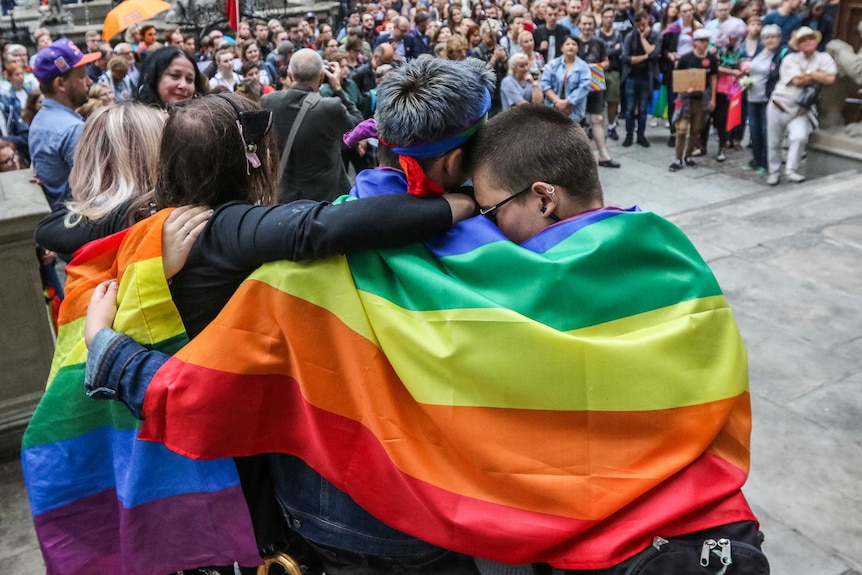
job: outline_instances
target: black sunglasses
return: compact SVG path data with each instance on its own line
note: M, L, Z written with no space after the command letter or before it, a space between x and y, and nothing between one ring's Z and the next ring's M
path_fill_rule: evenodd
M494 223L497 224L497 217L495 212L504 205L532 189L532 183L530 186L508 197L502 201L488 208L479 208L479 214L487 218Z

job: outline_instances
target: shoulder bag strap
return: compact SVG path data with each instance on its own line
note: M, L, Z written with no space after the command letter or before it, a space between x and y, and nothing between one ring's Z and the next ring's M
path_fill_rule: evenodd
M308 110L316 105L320 98L319 92L310 92L303 101L299 112L293 124L286 143L280 160L279 169L279 174L283 174L288 162L296 135L300 126L301 125Z

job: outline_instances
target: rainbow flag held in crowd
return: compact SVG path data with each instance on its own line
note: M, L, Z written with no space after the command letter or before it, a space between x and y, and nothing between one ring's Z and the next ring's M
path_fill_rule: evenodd
M104 279L120 279L119 306L115 327L151 348L171 354L188 341L162 272L161 227L170 210L165 210L130 229L84 246L65 270L68 275L66 297L60 309L58 341L47 388L27 428L22 445L22 465L36 531L49 575L148 575L210 565L240 564L253 565L260 563L247 508L232 459L197 461L183 457L156 443L137 441L139 423L121 403L87 399L83 383L87 352L83 338L86 309L94 287Z
M599 91L606 90L606 80L604 70L601 64L589 64L591 76L590 89L592 91Z
M603 568L647 548L655 534L667 537L754 517L740 491L749 470L750 408L746 353L731 311L710 269L678 228L650 212L604 209L554 224L521 246L506 240L489 220L475 217L453 228L446 237L400 249L371 252L308 263L277 262L263 266L247 279L217 319L159 370L146 393L141 439L161 442L180 454L205 459L276 451L297 455L381 520L398 529L449 549L514 564L542 561L570 569Z

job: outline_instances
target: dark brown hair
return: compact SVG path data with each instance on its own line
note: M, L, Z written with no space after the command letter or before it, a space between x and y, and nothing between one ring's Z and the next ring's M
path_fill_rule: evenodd
M156 180L155 199L157 209L188 204L217 206L233 200L273 206L277 201L279 188L277 171L278 157L274 135L271 130L258 144L257 154L262 164L257 169L247 163L244 144L237 127L237 114L224 97L230 98L242 111L260 110L260 106L246 98L231 93L188 100L170 106L160 148L158 176Z

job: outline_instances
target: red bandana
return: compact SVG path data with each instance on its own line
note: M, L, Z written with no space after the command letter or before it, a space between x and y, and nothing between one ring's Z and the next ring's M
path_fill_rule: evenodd
M415 158L403 155L399 157L399 162L406 175L408 186L408 193L413 196L422 197L440 195L446 193L440 185L428 178L428 177Z

